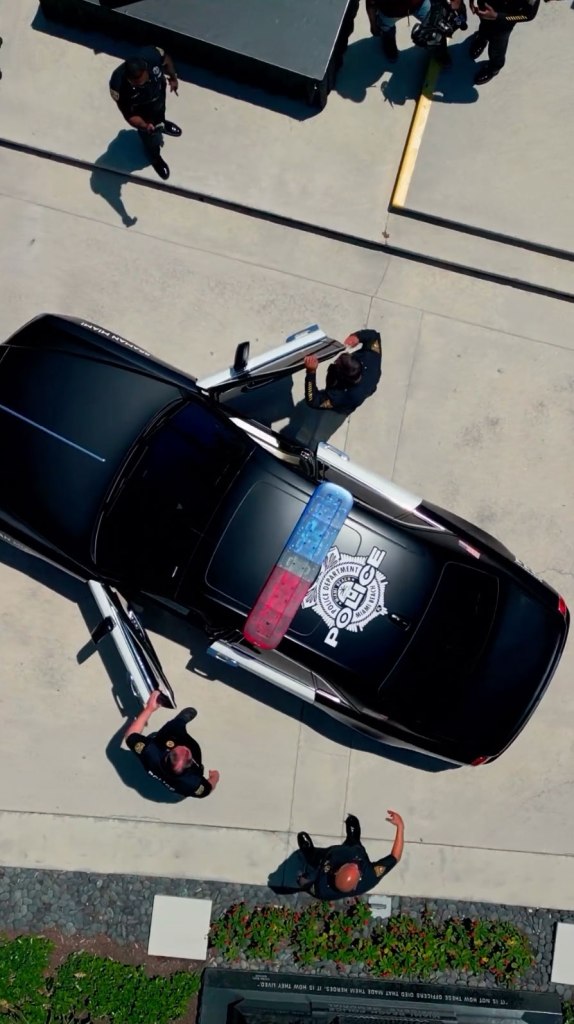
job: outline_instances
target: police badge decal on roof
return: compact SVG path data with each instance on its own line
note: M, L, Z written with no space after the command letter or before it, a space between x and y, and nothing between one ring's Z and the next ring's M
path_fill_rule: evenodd
M351 556L340 552L335 545L329 551L321 568L320 575L303 600L301 608L314 610L323 620L329 629L323 642L332 647L337 647L340 630L345 629L354 633L361 632L375 617L388 615L388 611L384 602L387 579L379 567L387 552L374 546L368 556Z

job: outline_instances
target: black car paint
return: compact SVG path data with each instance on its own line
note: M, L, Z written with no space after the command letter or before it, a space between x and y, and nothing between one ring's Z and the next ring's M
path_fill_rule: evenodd
M218 628L238 630L314 486L303 468L287 467L254 444L211 399L201 394L192 378L168 366L111 332L70 318L44 317L33 321L0 349L0 403L7 408L0 451L11 489L0 514L4 531L77 576L95 578L176 603ZM386 550L382 567L387 578L388 610L396 609L397 621L383 614L358 634L340 630L336 645L325 644L326 627L314 610L301 609L279 650L337 689L342 702L336 705L327 692L317 702L372 735L390 735L465 764L480 756L497 757L524 723L546 687L566 639L568 621L558 614L556 592L507 559L505 548L482 531L430 504L419 507L445 530L410 526L357 502L337 544L345 555L364 557L376 546ZM481 548L480 568L497 578L502 609L508 602L511 588L538 609L554 640L543 645L548 669L518 685L518 707L493 734L483 713L483 736L473 735L472 719L461 722L458 731L436 714L432 726L414 713L399 721L396 704L385 703L385 680L401 674L401 661L412 649L447 561L477 569L476 559L459 545L459 537ZM246 451L239 476L229 481L226 491L190 547L186 561L160 583L143 578L135 559L130 566L98 565L97 527L124 474L129 477L131 459L137 459L143 433L169 410L183 408L190 401L235 431ZM491 678L501 689L489 697L495 722L501 718L495 697L504 702L516 645L496 656L496 643L483 644ZM442 684L429 673L430 693ZM15 440L21 445L18 460L10 449ZM484 686L478 672L468 685ZM408 673L403 673L401 686L409 687ZM25 424L28 419L52 432ZM133 507L134 522L142 509ZM74 443L55 440L54 433ZM478 696L474 713L481 709Z

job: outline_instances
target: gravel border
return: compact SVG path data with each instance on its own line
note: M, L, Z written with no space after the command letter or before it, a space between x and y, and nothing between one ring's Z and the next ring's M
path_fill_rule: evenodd
M230 904L243 900L252 905L270 903L304 907L311 898L304 894L278 896L265 886L175 878L26 869L3 867L0 871L0 931L35 933L54 928L66 936L80 935L90 937L102 934L119 943L137 942L147 945L154 894L212 899L213 904L212 918L217 918ZM392 897L393 914L399 912L418 917L426 907L439 922L449 917L478 917L512 922L529 936L537 963L514 986L521 990L556 992L568 1001L573 998L573 988L550 983L555 925L561 921L574 923L574 912L483 903ZM310 968L297 967L288 953L282 953L273 966L252 961L231 965L219 957L211 956L209 962L215 966L234 966L299 973L347 974L353 977L369 977L356 965L339 969L332 963L319 963ZM429 979L437 983L490 988L498 987L490 974L484 980L454 972L443 972Z

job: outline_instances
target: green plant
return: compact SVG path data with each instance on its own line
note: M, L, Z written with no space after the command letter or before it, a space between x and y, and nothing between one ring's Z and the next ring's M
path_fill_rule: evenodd
M199 975L194 972L180 972L167 977L148 977L143 968L125 965L112 960L79 952L69 957L56 973L51 994L51 1020L54 1024L71 1020L94 1021L105 1021L111 1024L167 1024L184 1013L191 998L199 989Z
M564 1024L574 1024L574 1003L566 1001L562 1004L563 1020Z
M426 911L419 920L406 915L394 916L385 923L373 922L368 904L356 900L341 909L326 903L311 903L302 912L283 908L248 908L244 903L234 904L212 928L210 941L228 960L237 960L242 954L249 959L271 959L282 945L289 946L296 961L305 966L329 959L339 965L360 964L374 975L427 978L446 969L458 970L475 975L492 974L498 981L509 983L528 970L534 960L528 938L513 925L498 921L453 918L440 925Z
M48 1002L46 983L46 974L53 945L49 940L41 937L21 937L11 941L4 940L0 941L0 1017L28 1024L44 1024Z
M272 959L278 950L289 938L292 922L292 912L287 908L268 905L251 909L243 902L229 907L221 918L211 926L210 944L230 960L236 960L242 952L253 959Z

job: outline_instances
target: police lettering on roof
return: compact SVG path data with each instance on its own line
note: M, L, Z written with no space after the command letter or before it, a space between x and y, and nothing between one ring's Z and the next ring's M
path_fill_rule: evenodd
M384 602L387 579L379 568L387 552L374 546L368 556L351 556L340 552L335 545L328 552L317 580L302 602L302 609L312 609L322 618L329 629L323 642L332 647L337 647L341 628L354 633L361 632L375 617L389 614Z

